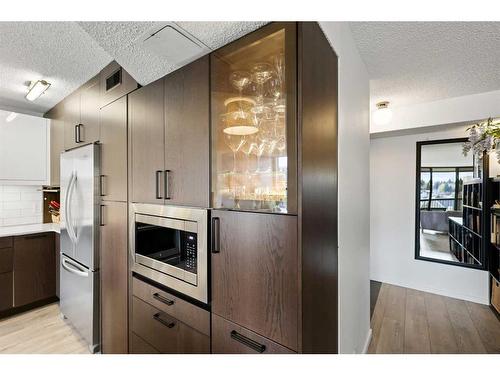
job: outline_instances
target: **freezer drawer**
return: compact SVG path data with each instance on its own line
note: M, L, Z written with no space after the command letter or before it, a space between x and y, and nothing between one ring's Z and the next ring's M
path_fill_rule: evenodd
M60 306L61 312L67 320L74 328L87 342L91 351L95 352L100 350L99 301L99 274L97 270L93 272L89 270L65 255L61 253L60 270Z

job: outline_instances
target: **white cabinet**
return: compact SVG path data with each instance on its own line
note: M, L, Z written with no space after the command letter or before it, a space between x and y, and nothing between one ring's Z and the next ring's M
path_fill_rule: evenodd
M48 146L49 134L48 120L44 118L20 114L11 122L5 121L10 112L0 111L0 184L35 185L42 185L47 184L49 168L48 163L48 154L49 150Z

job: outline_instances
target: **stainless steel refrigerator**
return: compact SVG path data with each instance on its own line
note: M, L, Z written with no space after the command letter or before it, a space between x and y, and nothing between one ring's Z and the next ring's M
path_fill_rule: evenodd
M87 342L92 353L100 350L99 287L99 210L100 206L98 186L100 161L100 149L98 144L91 144L65 152L61 154L61 191L61 222L60 245L61 249L60 266L60 307L62 315Z

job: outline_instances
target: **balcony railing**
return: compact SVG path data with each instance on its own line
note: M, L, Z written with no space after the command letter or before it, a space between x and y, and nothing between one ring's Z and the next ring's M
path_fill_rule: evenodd
M420 209L423 210L443 210L441 211L448 210L462 210L462 199L460 198L455 200L454 198L432 198L431 200L427 199L420 199Z

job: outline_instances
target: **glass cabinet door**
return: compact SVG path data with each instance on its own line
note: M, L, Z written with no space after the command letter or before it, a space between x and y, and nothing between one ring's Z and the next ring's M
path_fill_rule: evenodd
M212 54L211 67L212 149L212 203L214 208L282 213L294 212L296 203L290 204L290 194L296 197L296 136L295 131L296 73L295 29L294 24L278 24L272 24L226 46Z

